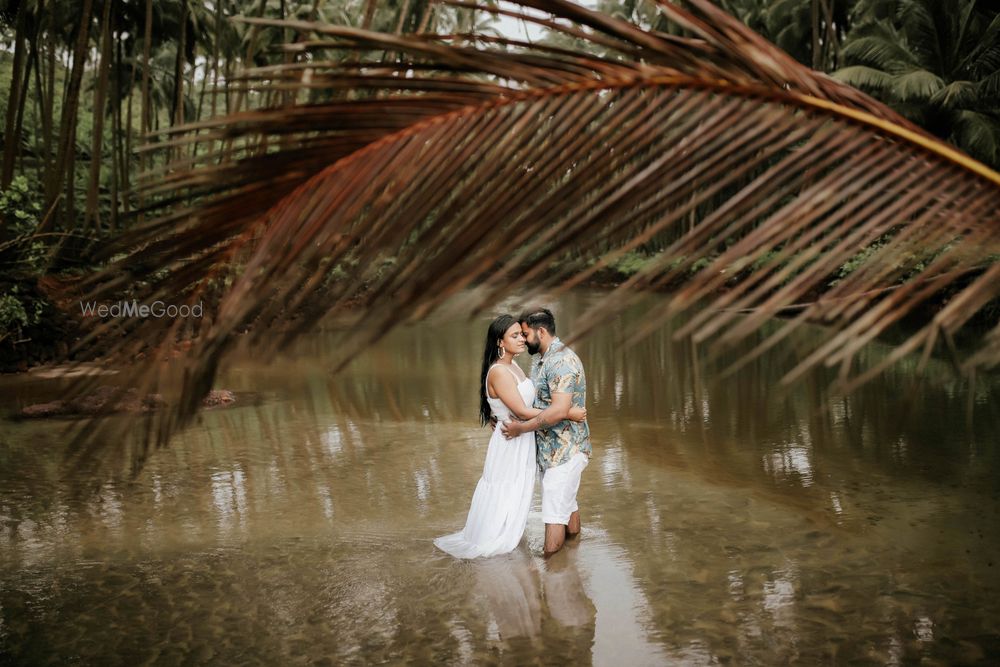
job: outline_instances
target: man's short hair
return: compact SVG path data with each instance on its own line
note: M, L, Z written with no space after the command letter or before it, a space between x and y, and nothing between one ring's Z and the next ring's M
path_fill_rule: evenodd
M549 309L542 307L525 310L519 318L519 323L527 324L532 329L544 328L548 331L550 335L556 336L556 322L553 314Z

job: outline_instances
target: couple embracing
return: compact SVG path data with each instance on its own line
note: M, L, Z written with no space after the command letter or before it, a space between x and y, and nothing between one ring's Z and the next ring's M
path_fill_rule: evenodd
M476 486L464 530L434 540L435 546L460 559L491 556L512 551L522 539L532 499L537 468L542 474L542 515L545 526L545 556L558 552L566 539L576 536L582 527L576 497L583 469L587 466L592 449L586 417L586 379L580 358L557 338L555 318L549 309L541 308L526 311L518 319L504 314L493 320L487 332L480 387L480 418L483 425L494 424L481 479ZM530 378L525 375L512 358L526 350L533 355Z

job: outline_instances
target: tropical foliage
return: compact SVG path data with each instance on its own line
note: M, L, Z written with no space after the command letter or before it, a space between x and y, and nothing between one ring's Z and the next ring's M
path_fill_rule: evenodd
M1000 13L975 0L943 3L932 0L911 0L895 3L893 10L882 16L871 8L843 46L843 67L834 73L838 78L870 92L934 134L951 142L987 164L1000 165Z
M251 29L287 33L284 62L248 69L238 79L269 106L162 132L159 152L188 155L183 162L162 161L139 189L149 219L107 250L129 253L90 281L95 296L107 298L126 286L147 285L140 298L179 295L187 303L210 301L210 322L101 322L93 336L129 334L118 353L130 358L154 341L163 355L180 338L195 338L181 365L183 390L160 435L192 416L229 349L243 336L269 356L327 313L357 318L344 334L344 360L401 321L424 317L460 292L480 309L514 289L575 285L597 270L655 242L661 250L591 313L585 328L601 323L643 290L670 287L673 294L636 337L682 312L688 316L678 333L724 345L744 339L790 305L800 308L743 360L785 341L806 321L830 324L825 342L801 353L787 381L818 364L837 364L845 385L861 382L881 369L853 367L862 346L936 295L951 293L951 301L926 325L907 338L882 366L916 351L926 356L953 337L1000 289L997 253L1000 176L945 145L886 106L802 65L706 1L658 5L669 30L645 27L559 0L526 0L515 10L451 3L467 12L507 12L561 35L538 43L486 34L405 35L312 21L246 18ZM996 338L988 338L974 355L955 361L971 369L993 365L1000 351ZM170 381L163 365L153 362L136 375L150 390Z
M720 0L721 6L804 64L829 73L874 95L911 120L995 168L1000 166L1000 125L998 89L1000 66L1000 5L991 0L958 0L949 3L932 0Z
M32 313L36 303L69 300L64 288L76 284L78 274L100 265L92 252L143 218L130 214L144 204L134 188L137 175L183 157L179 152L152 153L139 150L147 133L267 103L232 83L240 70L285 60L271 48L287 36L280 31L264 31L231 19L244 15L368 24L379 30L427 28L431 18L427 0L410 0L395 6L363 0L223 0L208 2L189 0L11 0L0 3L0 118L1 128L0 193L14 198L21 192L19 183L26 183L40 214L32 216L31 235L24 235L24 220L6 215L0 219L0 294ZM51 334L57 324L44 318L0 342L0 371L7 371L54 357ZM29 255L19 251L27 244L34 249Z
M906 26L917 3L733 0L720 3L740 20L706 1L599 3L597 11L561 0L530 0L496 5L402 2L84 2L85 25L60 37L58 22L20 3L7 19L15 28L12 98L21 107L26 81L42 82L35 105L41 133L14 132L23 141L4 146L45 185L45 210L59 210L38 227L43 231L82 231L99 246L77 245L91 263L107 263L84 284L91 299L169 299L176 303L205 303L206 320L98 321L80 345L120 340L116 357L136 360L133 382L147 392L181 384L176 408L159 424L161 438L192 417L229 351L241 339L270 355L329 313L354 319L343 336L344 359L404 320L427 317L452 296L461 295L473 311L516 289L570 288L609 266L632 276L593 311L582 329L613 315L643 289L671 289L663 312L652 312L637 337L684 313L680 334L723 346L754 336L774 314L789 313L742 361L792 339L806 321L830 325L826 341L799 351L786 381L817 365L837 365L845 388L916 352L952 351L956 365L966 370L990 368L1000 359L1000 331L979 339L979 346L964 356L951 343L1000 293L1000 175L939 140L945 135L987 159L989 111L955 92L950 102L929 93L922 111L919 98L886 94L888 105L806 65L850 75L879 66L863 44L880 30L893 30L914 64L936 68L919 45L926 34ZM952 34L957 52L984 64L971 75L980 103L991 95L991 21L977 2ZM854 364L861 346L933 301L940 306L879 368ZM978 112L978 131L932 123L931 111ZM930 69L948 86L967 69ZM882 60L887 77L905 76L900 60ZM532 27L521 36L497 29L502 20ZM93 110L89 127L78 110L92 90ZM56 114L56 95L43 96L59 81L65 102ZM7 120L16 131L27 116L8 108ZM136 134L149 131L151 140L132 156ZM92 140L83 146L71 138L82 129ZM741 21L788 48L785 53ZM170 367L159 362L165 354L181 359Z

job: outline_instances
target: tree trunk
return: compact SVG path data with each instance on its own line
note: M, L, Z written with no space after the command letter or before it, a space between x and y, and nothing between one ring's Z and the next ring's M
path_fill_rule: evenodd
M199 122L202 118L203 104L207 91L207 87L209 79L208 66L208 62L206 57L202 80L198 95L198 101L194 120ZM196 71L197 66L192 68L192 72Z
M194 57L194 62L191 67L189 75L187 78L186 84L189 95L193 95L196 89L197 52L197 45L195 42L193 51ZM200 109L196 108L194 117L186 120L198 121L200 117ZM193 143L189 144L189 150L194 151L197 145L197 141ZM184 148L178 148L178 152L179 158L184 151Z
M64 73L61 95L60 99L65 100L68 94L69 89L72 77L64 74L71 72L73 65L73 60L74 52L68 49L65 52L65 62L60 61L60 65L63 67Z
M23 174L24 168L23 160L24 158L23 153L20 149L20 138L23 133L23 124L24 112L31 83L31 76L33 69L37 69L37 41L34 34L31 40L28 61L22 79L15 124L12 136L18 138L17 149L14 156L18 161L20 168Z
M311 88L299 88L295 94L295 101L298 105L301 96L305 95L305 103L310 104L316 99L315 90ZM308 20L313 21L319 21L320 12L325 0L313 0ZM304 36L300 34L296 37L296 41ZM303 76L306 74L303 71Z
M48 99L44 89L42 74L42 58L41 54L36 54L36 65L34 71L36 94L36 104L38 121L42 124L42 131L38 135L36 126L36 151L38 155L37 172L39 182L44 182L44 177L50 160L51 140L51 115L47 107L46 99ZM41 44L42 32L42 13L44 9L44 3L39 3L38 17L33 47L36 51L43 48Z
M46 190L47 209L55 202L61 189L65 184L67 193L66 210L66 223L70 228L74 225L75 207L74 197L75 193L75 144L79 107L79 98L88 50L89 27L93 9L93 0L83 0L83 6L80 13L81 19L73 55L72 67L64 98L59 131L59 147L53 171ZM54 215L49 220L55 220Z
M428 0L425 4L423 13L419 24L417 28L417 34L426 32L431 22L431 18L434 8L431 2Z
M825 21L824 40L824 60L823 65L824 71L831 71L836 68L837 50L837 39L834 8L835 0L823 0L823 5Z
M196 86L197 60L197 40L193 35L188 38L194 40L192 44L192 56L193 58L190 70L188 70L186 81L188 95L191 96L195 90ZM186 119L189 120L198 120L199 116L195 115L193 119Z
M107 92L112 53L111 44L110 19L112 0L105 0L101 20L101 47L99 63L97 71L96 92L94 100L90 164L84 220L84 234L93 225L95 232L100 235L99 195L100 185L100 174L102 163L103 127L107 101Z
M141 127L141 131L144 136L148 134L151 128L150 89L149 90L152 30L153 3L152 0L147 0L146 5L144 32L143 61L142 98Z
M293 95L292 91L288 90L282 90L282 108L290 110L296 101L298 96L297 92ZM287 150L290 146L291 137L288 134L282 133L279 139L279 145L282 150ZM286 29L283 32L282 41L287 44L291 41L298 41L298 36L292 34L290 30ZM293 53L286 50L283 54L283 63L287 65L293 63L295 58ZM282 21L287 18L285 0L282 0L280 8Z
M223 4L220 0L216 2L215 29L215 33L212 56L213 60L213 84L211 102L211 118L217 116L217 104L219 77L219 68L221 29L223 17Z
M410 11L411 0L404 0L400 11L395 30L395 34L398 35L402 34L405 23Z
M56 55L56 38L54 33L55 13L51 11L50 15L48 49L47 91L45 98L46 102L45 143L45 172L46 176L45 183L51 176L53 167L54 143L55 72L57 60Z
M124 154L122 162L122 174L123 190L126 194L123 200L123 209L126 214L131 210L131 184L130 177L132 154L132 145L134 129L133 114L134 94L138 70L134 56L127 98L126 124Z
M75 168L76 144L78 124L74 113L74 118L67 136L69 150L66 157L65 180L65 229L72 230L76 228L76 197L75 180L76 172ZM57 158L56 168L59 169L59 162ZM76 107L78 112L78 103Z
M4 149L2 167L2 174L0 174L0 188L5 189L9 186L13 178L14 166L20 143L20 135L15 133L16 118L19 107L19 100L23 95L22 76L24 69L25 37L27 18L26 2L21 2L18 7L15 25L15 46L4 136Z
M231 88L230 83L232 79L232 59L227 57L226 61L224 73L226 85L225 86L224 98L226 114L232 113L233 103L231 97Z
M247 94L247 82L242 82L238 88L231 108L229 108L229 78L227 72L227 113L239 113ZM254 49L259 26L255 24L251 26L248 34L246 55L244 61L244 66L251 66L253 62ZM220 157L220 163L228 160L228 154L232 146L232 138L224 140L222 154ZM264 17L266 9L266 4L267 0L260 0L257 10L257 17Z
M34 72L36 94L35 95L36 111L37 117L42 126L41 132L36 132L36 150L38 157L36 168L38 182L44 182L44 175L48 162L48 151L50 147L48 141L51 131L48 125L44 87L42 82L41 61L39 60Z
M366 0L366 7L362 25L362 29L370 29L374 16L375 8L376 10L377 0Z
M811 17L812 39L812 65L813 69L820 69L821 65L821 52L819 16L820 16L819 0L811 0Z
M184 67L186 47L186 34L188 9L187 0L181 0L181 15L179 35L175 63L175 79L173 116L172 125L180 125L184 123ZM178 148L178 157L181 152Z
M111 71L115 74L111 91L113 102L111 106L111 116L113 132L111 136L111 229L118 229L118 207L120 203L118 199L125 190L124 174L128 171L125 166L125 152L123 147L124 141L122 129L122 88L121 84L122 62L122 49L121 28L119 24L119 15L116 11L112 17L113 24L112 28L113 46L115 51L114 64Z
M202 117L203 105L207 90L207 86L209 78L208 65L208 61L206 56L203 78L198 95L198 101L196 109L195 121L200 121ZM192 146L192 156L195 157L198 153L199 142L195 141ZM196 70L196 65L192 70ZM211 149L209 146L209 153ZM192 86L194 85L192 81Z
M144 142L151 128L150 93L149 89L151 44L152 36L152 24L153 4L152 0L146 0L146 9L144 29L142 96L141 105L141 114L140 125ZM140 163L140 172L146 172L146 153L142 152L139 157ZM141 189L139 193L138 205L140 209L144 208L144 197ZM144 216L140 216L140 222L144 221Z

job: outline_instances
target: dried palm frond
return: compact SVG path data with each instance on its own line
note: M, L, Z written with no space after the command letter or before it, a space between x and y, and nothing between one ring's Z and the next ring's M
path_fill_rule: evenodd
M561 0L521 0L519 12L457 2L450 4L485 12L511 13L561 32L581 49L478 36L395 35L307 22L246 19L262 26L297 31L302 38L286 47L299 61L245 72L241 83L271 106L172 130L153 149L175 151L200 146L186 162L171 162L142 185L148 219L108 252L128 255L89 281L93 299L108 298L128 286L140 301L176 294L214 304L199 329L187 321L139 321L117 351L125 358L150 345L149 363L133 369L146 390L166 382L159 355L184 333L198 336L181 361L182 397L159 424L160 442L195 414L227 350L243 330L264 355L276 352L324 315L345 311L359 318L343 349L346 358L399 322L425 317L450 296L476 285L485 286L478 308L519 287L571 287L627 252L657 240L665 249L587 315L583 330L627 305L639 290L672 287L661 312L650 312L646 331L681 313L690 313L679 333L722 346L746 338L787 306L807 302L745 359L779 343L805 321L829 323L827 338L788 374L789 381L818 364L839 364L846 385L863 381L900 357L948 340L1000 291L1000 175L931 137L870 97L799 64L705 0L689 0L687 9L661 0L659 8L688 38L647 30ZM864 344L948 286L957 291L945 306L879 366L851 376L851 359ZM1000 334L993 332L963 364L966 369L992 367L1000 358ZM96 324L93 337L121 334L123 322ZM331 101L300 101L316 89L329 93ZM292 326L270 327L292 311L300 315ZM838 281L832 279L849 262L858 266Z

